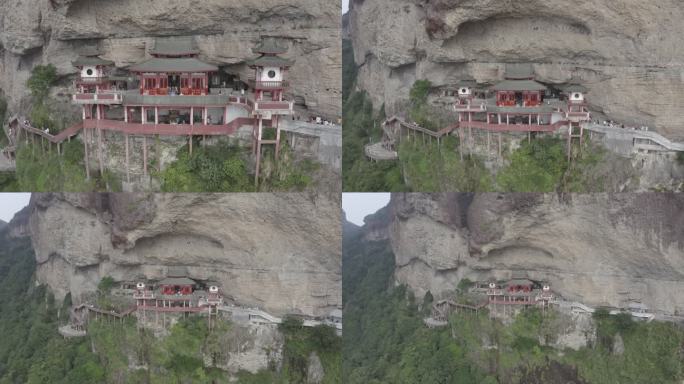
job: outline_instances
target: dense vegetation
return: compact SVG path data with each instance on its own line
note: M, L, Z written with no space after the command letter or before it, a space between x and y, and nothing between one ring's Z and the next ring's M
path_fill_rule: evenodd
M90 322L87 337L66 340L57 333L58 325L68 321L69 295L62 304L56 302L45 286L34 286L35 258L28 238L10 239L7 228L0 231L0 332L4 339L0 346L0 384L21 383L35 384L112 383L154 384L171 383L228 383L228 376L213 364L207 366L204 359L208 354L214 362L223 358L233 345L219 341L233 330L230 322L218 322L213 329L208 330L206 320L200 317L191 317L176 324L165 337L156 337L151 331L137 329L134 318L128 318L125 323L98 321ZM309 358L314 352L320 359L325 373L324 384L341 383L340 339L331 327L304 328L298 320L289 320L279 328L284 336L284 360L281 368L274 364L268 369L256 374L241 372L237 383L301 383L306 378ZM113 280L104 277L98 286L98 297L106 297L113 285Z
M367 143L379 141L382 135L380 125L385 117L383 109L376 114L368 97L363 92L355 92L347 98L343 109L344 119L344 157L343 161L344 191L403 191L408 190L428 192L449 191L554 192L603 192L619 177L628 177L606 166L608 153L600 147L586 140L581 149L575 144L573 161L568 163L565 140L559 137L543 136L530 141L522 140L519 147L511 152L504 151L504 164L485 168L485 158L461 149L458 138L454 136L443 137L440 145L434 140L424 140L420 137L404 141L398 146L399 162L370 162L364 155L363 148ZM418 80L411 89L408 110L409 118L427 129L437 130L447 125L450 116L441 116L427 105L427 95L431 85L428 81Z
M248 149L222 141L217 144L204 147L196 143L191 156L187 146L183 146L178 150L177 159L163 170L158 176L162 183L162 192L247 192L255 190L253 172L248 166L245 159L248 155ZM261 173L259 184L259 191L301 191L310 185L312 181L312 175L318 168L318 164L308 160L302 160L295 164L294 156L288 145L283 140L278 161L274 160L275 154L273 148L265 148L262 157Z
M555 311L530 310L518 315L509 326L490 318L485 310L476 314L453 314L448 327L430 330L422 324L422 318L428 313L432 297L428 294L423 299L415 299L404 286L393 286L394 257L386 242L362 242L357 234L344 233L343 253L345 329L343 370L346 383L452 383L455 377L458 383L544 384L569 382L599 384L636 383L680 383L683 377L684 333L680 327L664 323L634 323L628 315L612 316L600 311L595 315L597 340L578 351L550 347L572 319Z
M83 145L75 140L62 144L63 155L59 155L54 145L49 149L50 142L44 145L39 141L20 146L17 151L16 176L20 190L25 191L45 192L50 191L82 192L103 189L102 180L96 177L90 180L86 179L85 167L83 159L84 155Z

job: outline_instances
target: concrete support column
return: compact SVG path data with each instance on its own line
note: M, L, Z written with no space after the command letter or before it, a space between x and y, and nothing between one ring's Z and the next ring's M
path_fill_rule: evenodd
M128 109L125 105L124 108L124 122L128 123Z
M147 123L146 114L146 108L141 106L141 120L142 124L146 124Z
M194 107L190 107L190 125L194 125Z
M209 108L205 107L203 109L203 124L206 125L207 125L208 113L208 109Z
M158 107L155 107L155 125L158 124Z

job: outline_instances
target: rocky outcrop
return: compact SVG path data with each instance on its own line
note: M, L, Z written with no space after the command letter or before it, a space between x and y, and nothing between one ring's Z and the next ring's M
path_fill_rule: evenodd
M70 291L75 304L94 291L102 277L111 276L117 281L156 280L165 277L169 266L185 266L193 280L218 282L227 298L242 305L257 306L277 315L296 313L312 316L326 315L333 309L341 306L341 270L340 207L338 201L326 197L302 194L33 194L31 204L30 229L37 262L37 281L49 285L59 301Z
M635 194L556 195L552 194L393 194L390 205L394 214L390 221L390 238L396 261L395 279L400 283L405 283L421 298L428 290L436 297L453 292L462 278L473 280L510 279L513 273L524 273L531 279L550 282L554 290L570 301L581 301L589 305L607 305L622 307L632 301L641 301L651 309L671 314L684 312L684 299L678 294L684 286L684 196L680 194L645 193Z
M65 77L76 72L70 61L86 51L98 51L104 58L114 60L117 67L126 67L144 59L146 50L157 36L194 36L201 51L201 59L217 65L227 65L230 72L245 78L250 72L244 61L254 56L251 50L262 36L273 36L290 48L287 57L296 58L296 64L289 72L293 95L314 113L319 113L332 118L341 114L341 58L340 3L336 1L290 0L233 1L211 0L192 2L180 0L159 0L144 3L136 0L106 1L74 0L43 0L37 1L7 0L0 5L0 88L10 100L10 108L16 112L28 94L25 83L34 65L52 63L57 67L59 75Z
M7 225L9 229L8 235L12 238L17 238L30 236L29 219L29 215L30 211L28 205L14 215L11 221Z
M368 0L352 1L349 21L355 59L359 65L358 86L369 93L378 107L384 102L388 115L394 114L416 79L428 79L436 86L451 85L463 79L474 79L483 85L490 84L502 78L505 63L533 63L539 80L551 86L578 83L587 86L590 106L597 116L603 114L617 121L649 125L670 138L684 140L684 103L680 97L684 92L684 81L681 74L684 69L684 53L677 48L684 26L679 21L684 15L684 10L678 0L668 0L647 3L635 0L623 1L618 4L610 0L576 0L570 8L566 2L555 0L510 1L492 0Z

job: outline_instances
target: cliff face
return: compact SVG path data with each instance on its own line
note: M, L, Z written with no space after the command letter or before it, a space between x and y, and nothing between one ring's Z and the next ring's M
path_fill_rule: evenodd
M408 285L421 298L428 290L437 297L454 290L461 279L480 280L510 278L513 272L524 272L532 279L550 282L554 290L568 300L579 300L591 305L606 304L623 307L628 301L641 301L654 310L672 313L684 311L684 299L681 294L684 287L684 196L677 194L608 194L563 196L535 194L394 194L390 204L394 214L387 223L396 260L395 280Z
M244 62L254 56L251 50L263 35L279 37L280 43L289 47L287 57L296 58L296 64L289 72L293 94L314 112L330 116L341 115L341 84L340 3L332 0L283 0L237 1L209 0L194 2L179 0L158 0L141 2L136 0L103 1L97 0L42 0L38 1L8 0L0 4L0 87L9 98L11 109L16 111L27 94L25 83L34 65L53 63L61 76L77 73L70 62L86 50L97 50L104 58L114 60L117 67L124 67L142 61L155 36L193 35L202 53L200 58L214 64L231 64L230 70L245 79L251 72Z
M70 291L75 304L95 290L102 276L111 276L117 281L136 281L141 278L164 279L168 266L186 266L191 278L201 281L217 281L226 296L240 304L261 307L276 314L297 313L308 315L327 315L332 309L341 306L341 269L340 206L336 200L299 194L34 194L31 203L30 229L37 262L37 278L39 282L48 284L59 301Z
M679 22L684 16L684 9L678 0L666 0L657 2L596 0L575 0L570 8L566 2L555 0L507 1L499 0L359 0L351 2L350 27L356 61L360 67L357 86L369 92L378 107L384 102L388 113L394 113L398 101L408 98L408 91L416 79L428 79L436 86L452 84L462 79L475 79L480 83L492 83L502 78L505 62L533 62L539 80L549 85L580 83L590 89L588 94L591 110L630 124L634 122L646 124L672 138L683 139L684 103L680 97L684 92L684 81L682 76L684 52L677 48L684 26Z
M13 238L17 238L30 236L29 221L29 215L30 211L28 205L15 214L10 223L5 224L9 227L9 236Z

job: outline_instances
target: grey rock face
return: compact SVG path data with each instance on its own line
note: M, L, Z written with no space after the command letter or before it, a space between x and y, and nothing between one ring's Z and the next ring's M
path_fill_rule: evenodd
M33 1L8 0L0 5L0 88L9 99L11 109L16 111L28 94L25 83L34 65L53 63L61 76L67 76L77 72L70 62L86 50L97 50L105 58L114 60L117 67L125 67L145 59L145 52L156 36L194 36L200 48L202 59L215 64L232 64L231 69L246 78L250 71L244 61L254 56L251 50L262 36L274 36L290 49L286 57L297 59L297 63L289 72L293 94L314 112L333 117L341 114L341 53L340 2L330 0L284 0L234 1L212 0L193 2L182 0L158 0L147 2L132 0L113 1L67 0Z
M369 92L378 108L383 102L389 114L394 113L416 79L428 79L436 86L451 84L465 78L489 84L502 78L505 63L533 63L539 80L550 85L580 83L589 88L589 101L593 110L630 124L634 122L649 125L670 138L683 139L684 103L679 96L684 95L684 82L681 75L684 68L684 53L677 47L684 28L681 22L684 10L679 1L670 0L648 3L632 0L619 2L583 0L574 2L571 10L564 1L442 0L373 0L352 2L349 25L356 60L360 67L358 86Z
M135 281L142 278L159 279L165 277L168 266L187 266L191 279L217 281L227 297L245 305L258 306L277 315L296 313L312 316L323 316L341 305L341 261L340 206L338 201L323 197L297 194L94 194L35 194L31 206L30 228L37 261L37 277L39 282L48 284L59 301L70 291L75 303L94 290L102 277L111 276L118 281Z
M653 310L680 314L684 312L684 301L680 294L684 288L684 195L662 193L573 195L561 196L550 194L477 194L470 200L447 194L393 194L391 205L395 217L389 221L389 233L397 264L395 277L398 282L407 284L420 298L429 290L436 297L453 291L461 279L466 277L474 281L492 278L507 279L514 272L524 272L532 279L550 282L553 289L570 301L583 301L588 305L607 304L623 308L629 301L641 301ZM454 212L466 212L461 221L453 220Z

